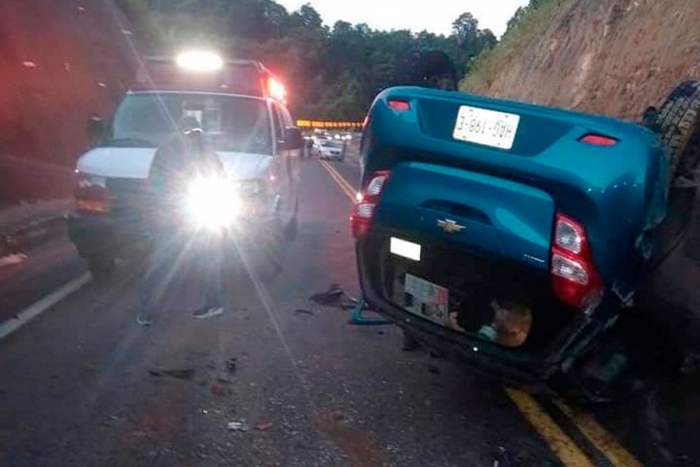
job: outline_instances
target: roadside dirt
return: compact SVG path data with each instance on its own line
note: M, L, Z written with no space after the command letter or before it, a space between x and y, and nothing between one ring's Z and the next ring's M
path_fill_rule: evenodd
M630 120L639 120L644 109L651 105L659 105L682 80L700 78L700 5L697 0L553 0L554 14L543 11L538 21L552 21L532 28L538 32L519 37L518 42L495 52L485 68L477 71L478 79L470 79L464 90L468 92L608 115Z

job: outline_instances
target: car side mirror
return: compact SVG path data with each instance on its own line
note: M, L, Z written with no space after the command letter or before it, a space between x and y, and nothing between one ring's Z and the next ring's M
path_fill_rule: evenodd
M101 118L97 117L90 117L87 122L86 130L88 139L90 146L95 146L103 138L105 131L105 126L104 122Z
M304 145L304 141L301 130L296 127L287 127L285 133L285 140L284 145L286 150L299 150L303 149Z

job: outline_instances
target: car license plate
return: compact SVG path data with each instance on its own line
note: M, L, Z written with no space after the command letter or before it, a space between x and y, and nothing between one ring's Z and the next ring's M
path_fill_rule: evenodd
M520 119L519 115L506 113L485 109L468 106L461 106L458 113L453 132L453 138L459 140L507 150L511 149L518 129Z
M391 253L415 261L421 261L421 245L394 237L391 237L390 242L390 249Z
M406 274L405 278L404 291L406 295L404 305L407 310L412 313L444 326L448 324L448 314L449 294L448 289L445 288L410 274Z

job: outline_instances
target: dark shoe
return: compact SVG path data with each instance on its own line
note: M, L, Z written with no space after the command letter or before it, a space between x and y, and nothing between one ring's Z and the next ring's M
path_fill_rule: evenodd
M209 318L223 314L224 310L223 307L204 307L198 310L193 313L193 317L196 319L205 319Z

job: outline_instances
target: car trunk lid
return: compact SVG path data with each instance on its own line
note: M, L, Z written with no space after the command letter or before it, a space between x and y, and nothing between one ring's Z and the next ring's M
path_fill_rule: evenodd
M378 229L385 227L400 232L406 232L406 236L417 240L447 244L463 250L474 251L493 255L528 265L539 270L547 270L554 215L554 202L550 195L539 189L512 181L466 170L426 163L409 161L399 163L393 167L390 181L383 195L374 220Z

